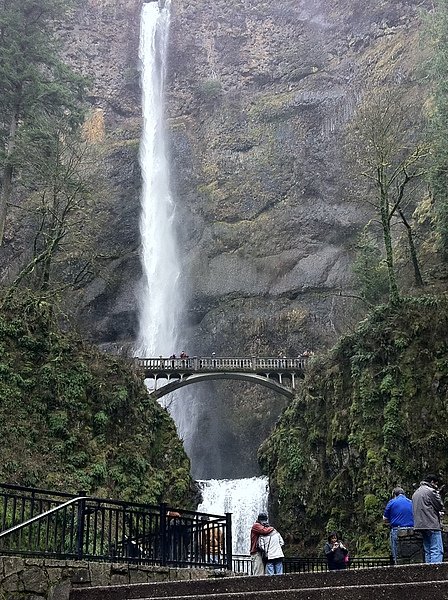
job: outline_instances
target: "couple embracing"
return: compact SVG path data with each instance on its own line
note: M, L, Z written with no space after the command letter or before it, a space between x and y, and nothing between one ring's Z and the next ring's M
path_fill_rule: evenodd
M257 518L251 529L251 542L250 551L252 563L252 575L278 575L283 573L283 560L284 554L282 548L284 542L282 537L279 532L269 525L266 513L260 513Z

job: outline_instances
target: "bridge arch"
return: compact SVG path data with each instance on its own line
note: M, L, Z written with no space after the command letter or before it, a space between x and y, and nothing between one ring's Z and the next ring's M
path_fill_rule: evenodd
M246 381L258 384L271 389L291 400L294 396L293 390L287 388L280 384L276 381L260 375L253 373L225 372L211 372L205 373L192 374L187 377L176 379L170 379L168 383L150 393L151 398L159 399L168 394L184 386L205 381L224 379Z

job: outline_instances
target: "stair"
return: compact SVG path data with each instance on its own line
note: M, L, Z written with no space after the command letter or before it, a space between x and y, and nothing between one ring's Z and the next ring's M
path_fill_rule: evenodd
M176 581L164 583L150 583L91 588L79 588L71 591L70 600L148 600L156 598L171 600L232 600L325 600L330 594L333 600L396 600L401 597L407 600L420 600L425 597L429 597L433 600L448 600L448 562L437 565L418 564L322 573L306 573L277 576L244 577L240 576L190 581Z

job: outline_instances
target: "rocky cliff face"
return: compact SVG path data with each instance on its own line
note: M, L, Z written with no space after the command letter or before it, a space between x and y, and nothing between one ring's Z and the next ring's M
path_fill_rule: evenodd
M283 0L279 2L202 0L173 3L170 74L168 89L168 107L171 129L174 186L179 212L179 234L184 252L184 277L191 296L187 335L190 351L199 354L213 350L220 354L294 355L305 347L322 348L356 320L356 307L339 295L352 290L353 245L360 228L369 219L365 206L352 196L343 137L358 105L373 87L412 80L418 42L418 2L381 2L373 6L354 1ZM227 470L221 471L227 477L241 469L241 456L254 455L252 450L269 426L278 409L271 408L276 399L256 390L208 391L205 406L222 396L234 415L243 401L252 407L245 415L246 436L242 445L232 441L233 457L227 451ZM215 446L215 434L207 441L202 432L188 448L197 465L201 454ZM222 402L213 409L216 417L226 424ZM218 440L231 440L236 428L221 431ZM263 414L261 430L257 416ZM243 460L247 469L255 466Z
M417 56L419 12L426 2L387 0L370 5L354 0L282 0L278 3L261 0L173 0L167 97L173 188L177 205L178 233L183 254L183 280L189 299L183 336L186 349L191 354L258 355L296 354L305 347L322 348L353 322L353 304L338 293L350 291L354 240L367 215L365 207L350 195L342 138L357 106L373 86L410 81ZM135 292L140 275L138 252L139 185L138 148L140 117L137 53L141 0L83 0L66 33L68 58L94 80L91 98L97 135L103 138L108 152L106 167L111 190L101 207L101 225L90 224L93 238L101 253L100 272L75 299L80 325L96 342L114 348L133 344L137 321ZM238 387L226 398L232 410L239 412L241 394L250 399L253 413L266 412L272 397ZM239 445L230 463L238 463L240 451L252 455L267 429L257 430L258 418L241 419L258 433ZM11 236L6 260L10 265L24 247ZM218 406L224 393L220 388L204 392ZM226 447L233 425L229 425L220 443ZM207 448L216 444L211 440L201 441ZM215 417L226 420L221 407ZM200 410L212 420L207 408Z
M356 234L367 217L358 200L349 196L347 169L340 139L362 97L374 84L383 84L392 77L407 78L413 57L406 51L416 43L416 3L385 2L363 8L359 2L283 1L277 4L253 1L231 3L206 0L202 2L173 2L171 67L168 104L172 130L173 174L180 215L180 235L185 253L185 275L191 290L190 337L195 352L203 350L203 339L219 351L240 353L285 351L292 354L305 345L320 346L346 325L344 301L333 299L339 290L350 290L352 249Z
M170 129L173 186L178 209L178 233L184 253L184 279L190 295L187 341L192 354L213 350L224 353L295 352L307 344L318 347L345 327L345 303L332 295L350 289L353 241L366 215L360 202L350 196L342 137L357 105L373 86L410 79L416 58L419 1L383 2L367 7L356 1L283 0L276 5L258 0L229 3L222 0L173 0L167 104ZM101 115L110 153L107 174L113 184L105 228L96 233L105 254L114 253L104 270L107 283L93 282L83 302L83 314L94 339L99 342L132 341L136 307L133 293L139 276L138 258L139 174L137 155L140 121L138 78L138 44L140 0L85 0L68 33L68 58L95 81L90 102Z

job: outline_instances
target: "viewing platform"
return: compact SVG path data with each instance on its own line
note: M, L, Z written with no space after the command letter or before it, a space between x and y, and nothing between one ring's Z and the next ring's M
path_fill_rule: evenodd
M222 379L232 379L257 383L270 388L287 397L292 398L299 382L303 379L306 366L311 357L301 356L296 358L280 357L275 358L253 357L196 357L178 358L163 357L153 358L138 358L137 362L143 372L145 380L154 380L154 388L150 395L159 398L181 387L202 381ZM159 387L159 383L163 381L163 385Z

